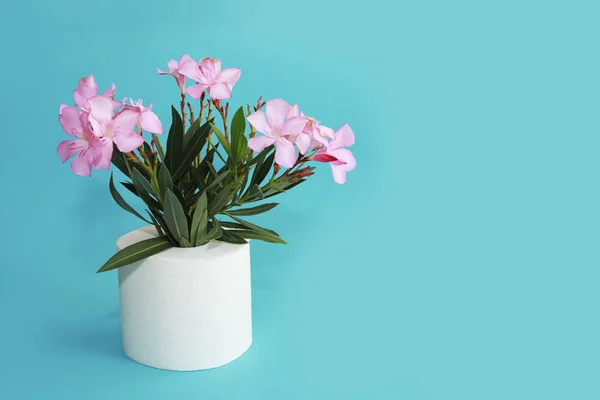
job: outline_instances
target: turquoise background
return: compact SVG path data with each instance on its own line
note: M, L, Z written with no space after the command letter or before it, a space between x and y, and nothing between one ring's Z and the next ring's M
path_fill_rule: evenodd
M598 117L600 108L599 3L595 1L324 1L127 1L26 0L4 4L0 17L1 156L0 333L0 399L454 399L461 400L600 399L600 360L598 309L600 214ZM240 67L243 75L234 90L233 106L255 101L258 96L285 98L334 128L347 121L356 133L357 167L344 187L333 184L329 168L321 165L312 180L280 198L283 205L255 221L277 230L291 245L253 244L254 344L247 354L224 368L196 373L172 373L144 367L127 359L121 352L117 273L94 274L113 251L116 237L139 226L138 221L114 204L108 190L108 172L95 172L91 179L74 176L54 150L66 136L57 122L58 105L70 102L79 77L94 73L102 91L114 81L118 97L144 98L168 125L170 104L179 101L173 78L158 76L154 69L185 53L222 58L224 67Z

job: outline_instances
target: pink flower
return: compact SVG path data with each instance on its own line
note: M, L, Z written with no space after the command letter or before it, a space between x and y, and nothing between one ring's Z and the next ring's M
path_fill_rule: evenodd
M157 72L162 75L169 75L175 78L178 85L183 93L185 92L185 76L181 72L181 68L184 63L191 60L191 57L188 55L184 55L177 61L173 59L167 62L168 71L163 71L157 68Z
M293 144L288 138L294 138L301 133L307 122L306 118L295 116L287 119L291 107L283 100L279 99L275 99L266 102L266 112L258 111L252 114L247 117L248 122L258 131L266 135L249 139L248 145L253 151L258 152L273 144L275 145L275 162L280 165L287 168L293 167L296 161L296 152Z
M311 158L315 161L322 162L326 162L331 165L334 181L339 184L346 184L346 173L352 170L356 167L356 161L351 151L345 148L353 145L355 140L353 131L346 123L333 134L334 138L320 151Z
M306 117L304 113L300 111L298 105L292 105L286 118L293 118L298 117L305 118L307 122L305 126L301 132L295 136L289 138L297 147L300 153L303 155L307 153L311 146L313 138L313 131L318 123L314 118L310 117Z
M321 148L328 145L328 140L333 139L334 137L334 132L331 128L321 125L317 125L313 131L313 137L314 141L312 147L313 150Z
M208 90L210 95L214 99L226 99L230 98L232 89L238 80L241 74L241 70L237 68L229 68L221 71L221 60L212 58L202 58L198 64L193 60L189 60L180 65L179 72L198 83L187 89L187 93L195 99L199 99L204 90Z
M86 78L84 77L79 80L78 87L74 91L74 99L77 106L84 111L89 113L89 109L88 100L97 96L98 96L98 87L93 75ZM113 83L101 96L112 100L114 110L123 104L114 100L116 86Z
M147 108L143 106L143 102L141 99L134 103L133 99L130 100L131 105L125 104L126 109L137 113L138 117L138 122L141 126L142 129L148 132L158 134L163 134L164 132L162 124L158 117L152 110L152 104Z
M95 155L94 163L97 169L108 169L110 165L114 143L120 151L125 153L130 152L139 147L145 141L142 135L133 131L140 118L139 113L125 108L115 115L110 100L100 96L88 100L90 108L90 116L89 120L91 125L93 134L98 140L94 147Z
M61 105L59 113L59 121L63 129L67 134L76 138L73 140L64 140L58 146L57 151L63 163L75 155L75 157L71 163L71 169L75 174L83 176L91 176L91 170L94 163L94 158L93 147L96 141L94 136L90 129L86 114L79 109L65 105Z

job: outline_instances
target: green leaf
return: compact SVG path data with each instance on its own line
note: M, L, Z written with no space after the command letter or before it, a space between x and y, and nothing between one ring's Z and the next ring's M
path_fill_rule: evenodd
M259 240L271 243L284 244L288 243L277 236L272 235L254 231L250 230L236 230L236 234L242 237L246 240L251 239Z
M208 215L210 219L212 217L222 210L227 203L228 203L232 188L232 184L228 184L219 191L215 196L209 203L208 210Z
M112 164L116 166L125 176L130 177L129 171L126 164L123 153L119 151L117 147L113 145L113 151L111 160Z
M241 216L250 216L260 214L268 211L276 207L280 203L268 203L260 205L253 207L228 210L227 213L232 215Z
M174 193L169 190L165 194L164 209L164 217L169 230L178 241L180 241L182 237L189 240L189 232L187 222L187 218L182 205Z
M150 217L155 228L159 236L163 237L164 236L165 236L164 232L163 232L159 222L158 221L154 216L154 215L147 210L146 211Z
M180 159L183 147L183 139L184 135L182 118L176 109L172 105L171 109L172 113L172 124L170 128L167 140L167 148L164 162L168 167L170 171L174 171Z
M151 209L150 212L154 217L160 226L162 230L171 243L175 246L179 243L178 242L171 232L169 231L168 227L164 218L158 211Z
M208 220L207 199L206 192L202 192L196 204L192 220L191 229L191 236L190 241L196 246L200 245L204 239L206 235L207 225Z
M210 192L211 191L226 178L229 174L229 170L226 170L218 175L206 188L206 190Z
M219 221L215 218L213 218L213 222L212 220L213 225L212 229L208 232L206 239L206 242L210 242L211 240L215 240L221 237L223 233L223 229Z
M223 230L222 235L216 240L234 244L244 244L248 242L242 237L236 234L229 230ZM223 224L223 222L220 223Z
M185 237L182 237L180 241L181 247L185 248L189 248L194 247Z
M301 180L291 183L286 186L283 187L282 190L279 190L264 196L265 199L272 197L279 194L284 193L284 191L288 191L298 185L306 181L306 179L301 179Z
M128 204L119 193L114 185L113 174L111 173L109 184L109 189L112 196L116 203L125 210L131 213L149 224L151 222L146 219Z
M205 123L205 124L190 132L186 136L186 143L181 158L177 164L177 168L173 171L173 180L178 180L191 166L193 162L200 153L206 142L211 129L209 123Z
M125 248L118 252L105 263L97 272L98 273L113 270L136 262L161 252L173 246L165 237L158 237L141 241Z
M275 238L279 238L279 235L275 232L271 230L264 228L261 227L239 218L227 212L225 214L231 218L236 222L242 225L246 228L256 232L259 233L272 236Z
M223 148L229 157L232 157L232 153L230 145L227 140L223 134L215 125L211 123L210 125L213 131L217 137Z
M255 184L249 189L248 194L244 195L244 202L248 202L257 201L263 200L265 197L263 193L257 184Z
M160 208L160 204L157 201L158 197L153 188L149 182L137 169L133 169L131 176L132 181L138 195L148 206Z
M248 148L247 140L244 134L246 127L246 119L243 107L240 107L234 115L232 120L231 129L231 149L232 157L234 161L238 161L242 160L246 153Z
M173 191L173 182L169 171L165 163L160 166L158 174L158 182L161 194L161 198L165 198L167 190Z
M258 159L247 191L243 197L249 197L256 200L258 194L261 192L256 190L255 186L259 186L266 177L273 166L274 162L274 158L275 154L273 153L267 157L263 162L263 159L267 153L262 152L258 157ZM262 197L260 194L258 197Z
M152 137L156 147L159 158L161 162L164 162L165 157L165 153L161 142L159 137L155 134L152 134Z

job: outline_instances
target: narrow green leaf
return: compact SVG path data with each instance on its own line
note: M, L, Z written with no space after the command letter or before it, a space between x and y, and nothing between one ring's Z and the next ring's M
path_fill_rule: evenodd
M268 211L276 207L280 203L268 203L260 205L253 207L248 208L232 209L227 211L228 214L239 216L250 216L260 214Z
M125 176L130 177L129 170L128 170L126 162L125 162L123 153L119 151L115 144L113 151L111 160L112 164L116 166Z
M154 217L160 226L162 230L171 243L175 246L179 243L178 242L171 232L170 232L162 214L156 210L151 209L150 212Z
M259 194L254 187L256 185L260 185L266 177L273 166L274 162L274 158L275 154L273 153L266 157L266 153L261 156L267 158L263 161L260 157L258 160L255 168L254 169L252 178L250 182L248 190L243 197L248 196L252 196L252 198L256 198L256 194ZM254 191L254 197L252 195Z
M187 144L185 146L181 158L177 164L177 168L173 171L173 180L178 180L187 171L188 171L194 161L200 153L206 143L209 134L211 129L209 124L205 123L204 125L186 135Z
M232 184L228 184L219 191L215 196L209 203L208 210L208 214L209 218L213 217L216 214L222 210L227 203L228 203L232 188Z
M244 202L250 202L263 200L265 197L263 193L257 184L255 184L249 189L248 194L244 196Z
M221 144L221 145L229 157L232 157L232 153L230 145L227 140L223 134L215 125L211 123L211 127L213 132L214 132L218 139Z
M168 190L165 195L164 208L164 216L168 229L180 243L181 238L183 237L189 240L189 232L187 222L187 218L181 203L172 191Z
M208 219L207 200L206 192L202 192L196 204L192 220L191 231L191 243L197 246L201 243L204 238L206 234L207 224Z
M264 199L266 199L274 196L288 191L298 185L306 181L306 179L301 179L301 180L294 182L282 188L282 190L277 190L274 192L264 196Z
M279 237L279 235L275 232L269 229L267 229L251 223L235 216L227 212L223 213L228 216L234 220L236 222L242 225L246 228L256 232L258 233L262 233L267 235L271 235L275 237Z
M194 247L185 237L182 237L180 241L181 247L185 248L189 248Z
M206 188L206 190L210 192L211 191L219 184L229 175L229 171L228 170L218 175Z
M170 171L174 171L176 166L177 166L183 149L183 137L184 135L182 118L176 109L172 105L171 109L172 113L172 124L170 128L167 140L167 148L164 162L168 167Z
M250 230L235 230L236 234L242 237L247 240L252 239L259 240L271 243L284 244L288 243L277 236L272 235Z
M247 144L247 140L244 134L246 127L246 119L243 107L240 107L234 115L232 120L231 129L231 148L232 158L236 161L242 160L245 154L248 148Z
M131 177L138 196L149 206L154 207L156 206L161 207L157 200L158 197L153 188L149 182L137 169L133 169L132 172Z
M163 200L166 195L167 190L173 191L173 182L169 171L166 164L162 164L159 169L158 176L158 180L161 196Z
M131 213L137 217L150 224L151 222L146 219L128 204L119 193L114 185L113 174L111 173L109 184L109 189L112 196L116 203L125 210Z
M105 263L97 272L98 273L113 270L142 260L146 258L159 253L173 246L165 237L158 237L141 241L125 248L118 252Z
M223 230L222 235L216 240L234 244L244 244L248 242L242 237L229 230ZM223 222L220 223L223 224Z
M159 137L156 134L152 134L152 137L156 147L159 158L161 162L164 162L165 156L164 148L163 147Z
M158 221L150 211L146 210L146 211L150 217L155 228L157 232L160 237L164 237L165 235Z
M215 218L213 218L212 222L213 226L211 230L208 233L206 238L206 242L208 242L212 240L215 240L221 237L223 233L223 229L219 221Z

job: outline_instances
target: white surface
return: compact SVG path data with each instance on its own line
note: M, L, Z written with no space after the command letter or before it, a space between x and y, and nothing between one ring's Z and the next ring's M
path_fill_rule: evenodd
M142 261L119 269L120 300L121 308L123 348L126 355L137 362L160 369L187 371L215 368L231 362L243 354L250 346L252 341L250 259L250 244L237 245L213 241L206 245L193 248L172 248ZM155 227L150 226L126 234L117 241L118 251L136 242L156 236Z

